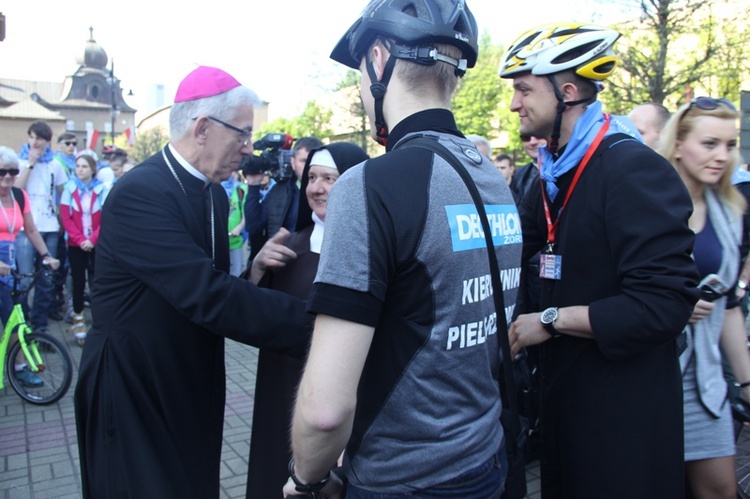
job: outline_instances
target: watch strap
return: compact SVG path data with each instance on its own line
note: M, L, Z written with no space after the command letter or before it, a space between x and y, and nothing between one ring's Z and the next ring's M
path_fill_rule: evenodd
M293 458L289 460L288 471L291 478L295 485L295 491L307 494L315 494L321 491L326 485L330 479L330 473L323 479L316 483L306 484L301 482L296 476L294 469L294 460Z
M556 329L552 323L546 324L547 323L542 323L543 326L548 333L554 338L561 336L561 333L557 330Z

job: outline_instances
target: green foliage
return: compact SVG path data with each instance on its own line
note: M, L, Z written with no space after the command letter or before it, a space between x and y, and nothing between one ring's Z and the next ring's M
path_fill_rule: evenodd
M141 162L159 151L169 142L169 136L163 127L155 127L137 135L134 147L129 150L129 157L135 162Z
M290 119L284 118L279 118L261 125L253 134L259 138L268 133L275 133L277 132L290 134L294 137L314 136L320 138L327 138L332 135L332 131L330 127L330 121L333 114L331 110L326 110L314 101L308 101L305 109L301 115Z
M350 69L347 70L343 79L338 83L334 89L336 91L346 88L353 87L359 87L360 82L361 78L360 74L356 71Z
M750 35L747 29L748 15L746 2L738 0L715 2L703 0L630 0L640 7L641 18L615 27L623 35L615 48L621 59L621 67L609 80L608 91L601 95L609 111L625 114L637 104L652 101L674 108L692 96L694 89L738 100L740 83L748 73L748 46Z
M499 105L502 89L497 72L502 54L502 47L492 45L489 35L485 33L481 39L478 59L474 68L469 69L459 83L458 89L453 97L452 107L458 127L466 134L476 134L490 139L498 136Z
M358 72L352 70L348 70L343 81L338 85L337 89L349 95L348 111L355 119L359 126L354 135L348 138L362 147L366 150L373 148L373 142L370 138L369 129L369 122L365 108L360 96L359 91L361 76ZM371 154L376 154L376 151L372 151Z

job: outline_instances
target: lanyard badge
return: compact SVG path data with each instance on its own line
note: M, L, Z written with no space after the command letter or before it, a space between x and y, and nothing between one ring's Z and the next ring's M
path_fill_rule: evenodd
M560 255L556 255L553 253L554 249L554 244L549 244L547 249L544 253L540 254L540 278L546 279L561 280L562 256Z

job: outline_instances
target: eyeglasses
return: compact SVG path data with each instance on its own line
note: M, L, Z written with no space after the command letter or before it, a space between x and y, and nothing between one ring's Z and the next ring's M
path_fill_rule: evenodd
M77 146L77 142L75 141L64 141L63 143L67 146Z
M0 178L10 174L10 176L14 177L18 175L20 170L18 168L4 169L0 168Z
M238 142L242 143L243 147L246 147L252 138L253 132L251 131L244 130L235 126L208 115L208 119L209 119L218 123L222 125L227 128L236 132L241 135Z

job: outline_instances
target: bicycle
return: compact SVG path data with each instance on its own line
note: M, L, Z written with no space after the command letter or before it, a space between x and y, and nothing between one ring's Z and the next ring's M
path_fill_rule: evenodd
M47 405L57 402L66 394L71 384L73 375L73 361L65 345L54 337L46 333L34 333L26 322L23 306L23 297L29 293L40 276L52 271L48 268L44 267L35 273L23 274L11 269L13 309L0 337L0 389L4 388L6 381L21 398L30 403L38 405ZM21 289L20 281L26 278L32 278L26 289ZM12 334L17 334L17 340L9 347ZM26 365L21 371L17 371L15 366Z

